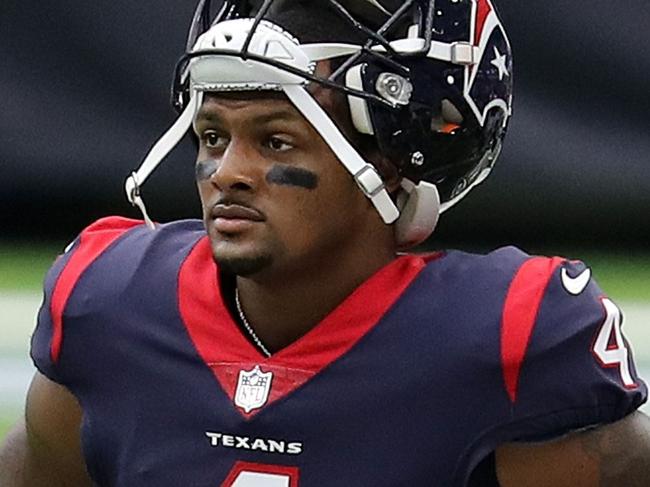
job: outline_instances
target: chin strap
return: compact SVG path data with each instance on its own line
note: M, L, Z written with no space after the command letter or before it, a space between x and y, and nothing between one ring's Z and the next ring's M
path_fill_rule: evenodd
M139 208L148 227L155 230L155 225L149 216L141 194L141 187L151 174L178 143L183 137L191 126L197 112L202 103L203 93L195 91L187 106L177 120L156 143L149 152L137 171L132 172L130 176L126 179L125 188L127 198L132 205Z
M283 90L291 101L319 133L337 157L341 163L353 177L359 187L376 209L385 223L390 224L396 221L400 216L400 212L390 197L375 167L365 161L342 134L336 125L311 95L302 86L292 85L285 85Z

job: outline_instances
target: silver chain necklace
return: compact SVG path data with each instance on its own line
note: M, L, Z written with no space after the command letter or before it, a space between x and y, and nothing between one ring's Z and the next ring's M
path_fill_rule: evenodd
M251 326L248 322L242 309L239 297L239 292L236 287L235 294L235 302L239 317L243 324L250 337L261 352L268 358L272 355L269 351L261 341Z

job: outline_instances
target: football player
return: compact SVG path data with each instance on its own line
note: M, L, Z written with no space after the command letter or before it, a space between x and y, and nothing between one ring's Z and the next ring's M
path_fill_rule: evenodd
M499 154L511 111L512 55L508 39L490 0L264 0L201 1L192 21L187 52L177 65L172 99L181 116L127 181L127 196L144 213L144 221L110 217L89 225L50 269L31 352L38 370L28 393L25 418L11 433L2 451L2 486L181 486L264 487L368 486L637 487L650 485L650 424L637 409L647 398L647 387L636 373L631 350L622 333L620 308L599 289L584 263L529 255L509 246L484 256L452 251L423 255L404 253L432 233L438 217L488 176ZM145 179L190 128L198 144L196 176L204 220L153 224L140 194Z

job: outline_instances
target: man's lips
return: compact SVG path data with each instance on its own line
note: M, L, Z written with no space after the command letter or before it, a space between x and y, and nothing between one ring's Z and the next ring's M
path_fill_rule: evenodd
M211 210L210 215L213 221L216 230L223 233L236 233L247 229L256 222L261 222L265 220L264 215L258 210L247 206L236 204L217 204Z
M211 215L213 219L221 218L228 219L239 219L257 221L262 221L265 219L262 213L254 208L238 204L216 204L211 211Z

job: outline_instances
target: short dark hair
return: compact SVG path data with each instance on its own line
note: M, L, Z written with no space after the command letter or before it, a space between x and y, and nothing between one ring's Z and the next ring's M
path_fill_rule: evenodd
M331 42L339 42L357 44L365 43L366 36L354 27L328 2L321 0L277 0L272 6L266 17L269 21L281 26L297 38L302 43Z

